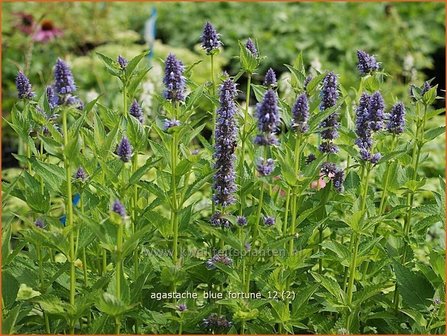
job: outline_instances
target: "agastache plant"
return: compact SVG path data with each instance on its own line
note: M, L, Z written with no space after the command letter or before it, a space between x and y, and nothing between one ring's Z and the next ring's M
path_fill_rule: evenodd
M129 114L134 117L141 123L143 123L143 112L142 107L138 104L137 100L134 100L131 105L129 110Z
M276 74L272 68L269 68L266 73L264 79L263 85L267 87L275 87L277 84Z
M255 44L251 38L248 38L248 39L245 46L251 53L254 57L258 57L258 51Z
M20 99L32 99L35 95L33 91L32 92L32 87L30 82L23 72L19 71L16 78L16 85L18 97Z

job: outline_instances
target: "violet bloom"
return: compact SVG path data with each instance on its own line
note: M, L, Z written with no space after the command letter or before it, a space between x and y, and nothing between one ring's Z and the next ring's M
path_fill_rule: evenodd
M336 172L337 172L337 168L335 164L335 163L330 162L326 162L322 164L320 170L321 174L327 177L332 178L334 177Z
M119 55L117 59L118 64L119 64L121 69L124 70L126 69L124 68L126 68L128 64L128 60L120 55Z
M389 114L387 128L388 132L392 133L397 135L403 133L405 126L405 114L406 112L405 107L402 102L397 102L392 108Z
M205 49L208 55L213 53L214 52L219 49L219 48L222 44L219 38L219 35L214 27L210 22L206 22L203 28L203 32L201 37L202 47L204 49Z
M54 88L57 94L61 95L65 95L70 94L76 91L76 87L72 73L69 67L62 59L58 58L54 70L54 77L55 81Z
M269 68L266 73L265 76L264 80L263 85L267 87L275 87L277 84L277 80L276 75L273 69L271 68Z
M210 221L211 225L215 227L225 228L229 228L231 226L231 222L223 216L221 212L216 212L211 216Z
M270 158L266 159L260 158L260 159L257 164L256 167L257 172L262 176L266 176L270 175L273 171L275 167L275 163L274 160Z
M237 141L237 128L235 120L235 116L237 109L235 99L237 94L236 89L236 84L230 79L226 79L220 87L220 95L219 99L220 105L219 109L216 111L217 117L215 128L215 152L213 156L215 163L214 165L215 171L213 187L214 191L213 199L216 204L226 207L234 203L235 199L234 194L237 188L235 182L235 152Z
M81 167L79 167L76 172L75 175L75 179L80 181L83 182L87 179L87 174L83 168Z
M238 216L237 219L237 223L239 226L243 226L247 225L247 218L244 216Z
M316 156L312 153L310 153L306 158L306 164L309 164L315 160L316 160Z
M216 264L219 263L224 265L229 266L233 263L233 260L227 256L222 254L216 254L211 258L207 260L205 264L207 268L211 270L216 268Z
M58 28L57 28L51 20L46 19L41 21L41 23L36 32L34 33L33 38L34 41L39 42L45 43L63 35L63 31Z
M52 110L59 105L59 98L57 94L56 94L53 86L48 86L46 89L46 93L49 106L51 110Z
M262 102L258 103L256 110L256 116L258 120L258 130L265 135L269 135L275 138L274 133L279 124L280 119L279 115L279 111L277 97L276 93L270 88L264 95Z
M275 223L275 218L267 216L267 217L264 218L264 222L265 226L269 227L274 225Z
M379 64L376 60L374 56L370 55L365 52L361 50L357 51L358 62L357 67L359 72L361 76L364 76L372 72L379 70Z
M341 169L337 169L335 172L334 176L332 179L333 184L336 191L341 192L343 191L344 173L345 172Z
M277 145L280 143L279 142L275 134L273 133L269 134L261 134L256 136L253 142L254 142L254 144L261 146L266 146Z
M177 308L179 312L183 312L187 310L187 308L186 304L182 304L184 303L180 304L179 304L178 308Z
M136 99L132 102L132 103L129 110L129 114L134 117L141 123L143 123L143 111L141 107L138 103Z
M431 85L429 81L425 81L422 88L421 95L422 96L431 89Z
M32 92L32 87L30 82L29 80L23 72L19 71L17 75L15 81L19 100L20 99L32 99L35 95L33 91Z
M222 316L218 316L218 315L214 313L204 319L202 323L205 328L215 329L216 328L230 328L233 324L227 320L225 316L221 315Z
M180 102L184 101L185 97L185 87L186 83L185 78L183 75L184 70L184 66L182 62L176 58L174 54L170 53L167 57L165 61L165 74L163 80L165 86L164 97L168 100L175 102Z
M40 218L38 218L34 223L34 225L38 228L43 229L45 227L44 220Z
M176 127L181 125L180 121L175 119L170 120L168 119L164 120L163 129L166 131L170 129L171 128Z
M126 211L124 206L119 200L115 200L112 206L112 211L116 213L122 217L123 218L125 218L126 214Z
M306 89L307 91L307 87L310 82L310 81L314 78L310 75L306 77L304 83L303 83L305 91Z
M376 92L372 94L370 99L369 106L369 122L371 130L376 131L380 131L383 127L383 121L385 117L384 112L385 106L383 98L379 91L376 91Z
M319 148L321 152L328 153L334 153L338 152L338 147L333 144L333 140L338 137L338 131L339 125L338 118L338 114L334 112L321 122L319 127L324 129L320 131L321 137L323 140ZM329 72L325 77L323 81L323 86L320 94L321 98L320 110L323 111L330 108L335 106L339 97L337 76L333 72Z
M254 57L259 57L257 49L254 43L251 39L252 38L248 38L248 39L245 46L247 46L246 47Z
M293 121L292 128L299 133L303 133L307 132L308 128L309 108L307 96L306 94L301 94L297 99L293 107L292 106L292 111Z
M66 98L65 103L66 101L66 105L75 107L76 108L79 110L83 110L84 108L84 104L82 100L76 96L70 95L69 94Z
M329 162L324 162L326 163L323 163L320 169L320 174L329 178L333 183L334 187L338 192L342 192L343 190L344 174L343 170L339 168L333 163Z
M116 153L119 156L121 160L125 162L129 162L131 158L132 154L132 147L127 137L125 135L120 142L117 148Z

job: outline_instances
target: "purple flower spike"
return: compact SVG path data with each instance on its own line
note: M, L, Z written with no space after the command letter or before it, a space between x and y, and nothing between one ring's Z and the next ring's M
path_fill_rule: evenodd
M126 59L120 55L119 55L117 59L117 61L123 71L126 67L127 67L128 63L127 59Z
M321 122L319 127L324 129L320 131L323 141L319 148L321 152L328 153L334 153L338 152L338 147L331 142L338 137L338 131L339 125L338 118L338 114L334 112ZM339 97L337 76L333 72L329 72L325 77L323 81L323 86L320 94L321 98L320 110L323 111L332 107L335 106Z
M338 192L343 192L344 173L343 170L339 169L337 169L332 179L334 187Z
M76 172L75 175L75 179L80 181L83 182L87 179L87 174L83 168L81 167L79 167Z
M277 80L276 75L273 69L271 68L269 68L266 73L265 76L263 85L267 87L275 87L277 84Z
M50 108L51 109L53 110L55 107L59 105L59 98L56 94L53 86L49 86L46 88L46 92L47 98Z
M219 39L219 35L214 27L210 22L206 22L203 28L203 32L201 37L202 47L202 48L206 50L207 54L211 54L215 51L219 49L219 48L222 44L220 40Z
M215 212L211 217L210 221L212 226L217 227L225 228L229 228L231 225L230 221L223 217L222 213L218 212Z
M245 216L238 216L237 219L237 223L239 226L243 226L247 225L247 220Z
M143 123L143 111L141 107L138 103L137 100L134 100L130 107L129 112L130 115L134 117L141 123Z
M259 57L257 49L254 43L251 39L252 38L248 38L248 39L245 46L247 46L246 47L254 57Z
M293 121L292 128L299 133L303 133L307 132L308 128L309 108L307 96L306 94L301 94L297 99L292 109Z
M120 142L117 148L116 154L120 157L120 159L125 162L129 162L131 158L132 154L132 147L127 137L125 135Z
M397 134L397 135L403 133L405 126L405 112L406 114L405 106L400 101L393 106L389 115L388 120L387 129L390 133Z
M216 263L220 263L224 265L228 266L232 264L233 260L227 256L222 254L217 254L212 257L213 258L208 259L206 263L205 263L207 268L211 270L216 268Z
M112 206L112 211L116 213L122 217L123 218L125 218L126 214L126 211L124 206L119 200L115 200Z
M383 98L379 91L376 91L376 92L372 94L370 101L369 108L369 116L370 126L371 130L376 131L380 131L383 127L383 121L385 116L384 113L385 106Z
M34 223L37 228L43 229L45 226L44 220L40 218L38 218Z
M216 111L217 117L215 128L215 152L213 156L215 160L214 167L216 171L214 178L213 188L214 190L213 199L216 204L226 207L232 204L236 201L234 195L237 188L235 182L235 152L237 141L237 128L235 120L235 116L237 109L235 99L237 94L236 85L231 79L226 79L220 87L220 95L219 99L220 105L219 109Z
M32 99L35 95L33 91L32 93L32 87L29 80L25 75L23 72L19 71L16 77L16 86L19 100L20 99Z
M171 128L176 127L181 125L180 121L175 119L169 120L170 119L166 119L164 122L164 123L163 127L165 131L169 130Z
M187 310L187 308L186 304L182 304L184 303L180 304L179 304L178 308L177 308L179 312L183 312Z
M184 70L184 66L182 62L176 58L174 54L170 53L167 57L165 61L165 73L164 77L163 82L165 86L164 97L168 100L175 102L180 101L184 101L185 97L185 84L186 86L185 78L183 75Z
M54 72L54 76L55 82L54 87L57 94L61 95L65 95L70 94L76 91L76 87L72 73L69 66L61 59L59 57L55 66Z
M374 56L370 55L363 51L358 49L357 53L358 61L357 67L361 76L364 76L372 72L379 70L379 64L376 60Z
M214 313L207 317L208 318L203 319L203 327L212 329L219 328L230 328L232 325L232 323L226 319L226 317L222 315L223 316L218 316L218 315Z
M273 159L269 158L265 160L266 159L261 158L257 164L256 167L256 169L261 176L267 176L271 174L275 167L275 163Z
M270 88L265 94L261 103L257 103L256 116L258 120L258 128L260 132L265 133L273 133L279 125L279 111L277 97L276 93Z
M265 226L268 226L269 227L274 225L275 223L275 218L271 217L266 217L265 216L264 221Z

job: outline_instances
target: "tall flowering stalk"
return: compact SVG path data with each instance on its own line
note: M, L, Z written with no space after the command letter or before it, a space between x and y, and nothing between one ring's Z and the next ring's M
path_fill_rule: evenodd
M224 208L232 204L236 201L234 194L237 188L235 182L235 152L237 141L237 128L235 120L235 114L237 110L235 99L237 94L236 85L231 79L226 79L220 87L220 95L219 99L220 107L216 112L218 117L216 121L215 132L215 151L214 155L215 163L214 167L216 171L214 178L213 189L214 191L213 200L217 206Z
M214 26L210 22L206 22L203 28L203 31L201 37L201 43L202 47L210 57L211 86L211 91L213 98L216 94L216 87L214 69L214 55L218 53L219 49L222 45L222 43L220 40L220 34L218 34ZM216 123L216 116L213 111L213 128ZM215 134L212 134L212 143L215 138Z
M378 62L376 60L374 56L368 54L364 51L358 49L357 54L358 61L357 66L358 70L361 76L364 76L371 73L376 71L379 70L380 66Z
M163 80L165 87L164 95L166 99L172 103L174 112L173 119L176 120L179 107L179 104L183 102L185 98L186 81L184 75L184 66L182 62L177 59L175 55L171 53L167 57L165 61L165 72ZM178 204L177 195L176 168L178 159L178 145L177 132L174 130L171 143L171 187L172 195L171 218L171 226L173 233L173 260L174 264L177 263L178 257L178 221L177 217L179 202Z
M27 116L29 108L29 103L32 98L35 97L35 93L32 90L32 86L27 76L23 72L19 71L16 77L15 84L16 82L17 95L19 99L24 101L24 108L23 113ZM31 154L31 149L29 145L24 143L23 139L20 137L19 148L19 154L21 154L22 150L26 150L26 154L28 161L28 172L31 173L32 169L30 160Z
M272 89L268 89L265 94L262 101L256 105L256 114L258 130L258 134L254 140L255 145L264 146L264 158L260 158L264 162L258 166L258 172L261 176L266 175L263 173L267 170L271 172L273 169L272 164L268 158L268 148L269 146L278 144L278 140L275 133L280 121L278 102L278 98L276 92ZM262 184L261 188L257 215L255 225L254 237L256 238L258 234L263 204L264 192L264 187Z
M72 175L70 159L64 150L64 163L66 175L67 194L66 197L67 221L67 225L70 229L69 242L70 247L69 251L70 267L70 304L74 307L75 303L76 285L75 262L76 258L75 251L75 237L73 208L72 197ZM68 97L76 91L76 85L71 70L67 64L60 59L58 59L54 69L54 87L55 91L59 96L60 100L66 101ZM67 148L69 140L67 119L68 117L68 108L62 108L63 128L64 148ZM74 335L74 321L71 321L70 326L70 333Z
M365 219L367 215L366 206L366 201L369 185L369 178L372 168L380 159L380 153L370 154L373 147L372 133L379 131L383 128L384 118L384 111L385 105L381 94L377 91L370 96L364 93L360 98L359 105L356 111L356 133L358 137L356 143L360 150L361 168L361 181L362 191L360 207L361 217ZM359 247L361 238L358 232L353 231L351 235L351 263L349 269L349 273L347 289L347 303L349 307L352 302L356 267L357 269ZM347 321L347 329L349 330L353 315L349 315Z
M436 99L434 98L429 102L424 96L424 94L431 90L435 90L433 97L436 97L436 87L432 88L429 82L425 82L421 90L421 99L416 99L416 126L412 157L412 172L413 172L411 180L418 181L418 170L420 162L421 151L425 141L425 128L428 117L427 113L429 106ZM416 190L412 190L407 196L407 200L406 204L408 208L404 221L403 233L404 235L404 247L401 259L401 266L406 263L408 255L408 239L411 228L411 222L413 211L415 192L416 194ZM397 110L394 110L394 115L395 123L391 122L388 124L394 132L400 130L400 127L396 126L396 122L402 121L402 108L397 106ZM394 299L393 299L396 312L399 308L399 291L398 286L396 283L394 293Z
M308 130L309 107L307 95L304 93L298 96L292 108L292 128L295 133L295 145L294 158L295 156L294 174L297 179L300 171L300 165L301 151L303 136ZM297 202L298 197L295 188L289 189L288 194L290 198L291 208L291 224L289 229L289 233L292 238L289 243L289 255L292 255L294 251L294 238L296 227L296 223L298 207Z

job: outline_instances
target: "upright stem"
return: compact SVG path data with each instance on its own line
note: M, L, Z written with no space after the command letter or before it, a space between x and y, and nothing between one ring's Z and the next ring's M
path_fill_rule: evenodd
M119 224L117 237L117 241L116 274L116 296L119 302L121 299L121 288L122 266L122 250L123 246L124 224L123 219ZM115 318L116 326L116 334L120 334L120 328L121 324L119 315Z
M349 271L349 281L347 291L347 305L350 306L352 302L353 292L353 288L355 277L355 271L357 266L358 248L359 250L360 238L358 232L353 232L352 239L353 237L353 247L351 263ZM369 181L369 177L371 169L369 163L366 163L367 167L366 168L366 175L364 179L362 179L363 191L361 202L361 209L362 217L365 216L366 206L366 199L368 191ZM347 320L347 329L349 330L351 324L352 318L350 313Z
M415 145L413 148L413 152L412 156L413 162L413 173L412 180L417 180L417 173L419 166L420 157L421 151L424 141L424 134L426 119L427 105L424 105L423 117L422 120L418 120L417 124ZM407 202L408 210L405 218L404 227L404 238L408 237L410 230L410 226L411 222L414 199L415 192L413 191L407 196ZM394 298L395 310L397 311L399 306L399 302L398 287L396 282L394 294ZM401 264L404 265L406 261L408 248L408 244L404 239L404 249L401 260ZM419 116L419 113L416 114Z
M244 111L244 118L242 130L240 158L239 163L239 175L240 197L240 215L242 215L245 204L245 194L242 189L242 185L244 174L245 147L245 145L247 134L248 115L249 109L250 100L251 80L251 75L249 72L248 77L247 84L246 103Z
M176 177L177 153L177 141L176 137L178 137L174 131L172 142L171 155L172 174L171 183L172 194L173 192L171 215L171 223L173 231L173 263L176 264L178 255L177 256L178 250L178 233L177 212Z
M212 97L215 97L216 93L215 81L214 74L214 56L212 53L210 56L210 61L211 81L211 89ZM212 137L211 142L213 146L215 142L215 133L216 117L216 113L213 107L212 114Z
M138 186L136 183L133 188L133 192L132 217L132 233L135 233L136 229L136 223L138 215ZM137 247L133 252L134 264L134 266L135 280L138 276L138 263L139 265L138 259L139 247ZM138 167L138 153L136 150L132 158L132 174L133 172L134 174Z
M70 260L70 303L74 308L75 302L76 283L75 270L75 243L74 230L73 215L72 192L72 187L71 180L72 176L70 164L69 159L64 152L64 163L66 175L67 195L66 196L67 201L66 206L68 210L67 215L67 221L69 230ZM63 109L62 113L63 117L63 128L64 144L64 148L67 148L68 144L68 136L67 117L68 111ZM74 335L74 324L73 321L70 325L70 333Z
M296 187L292 187L292 205L291 214L292 216L291 221L290 232L291 239L289 243L289 255L292 256L294 251L294 239L296 228L297 206L297 200ZM298 181L298 177L300 166L300 160L301 152L300 154L301 142L301 135L297 134L295 142L295 162L294 171L295 177Z
M379 208L379 216L383 214L385 208L387 196L389 180L390 166L391 165L387 164L384 176L384 185L383 187L381 200ZM396 135L393 135L393 138L391 147L391 151L393 151L395 147L397 138ZM378 225L376 225L374 232L376 232L378 228Z

